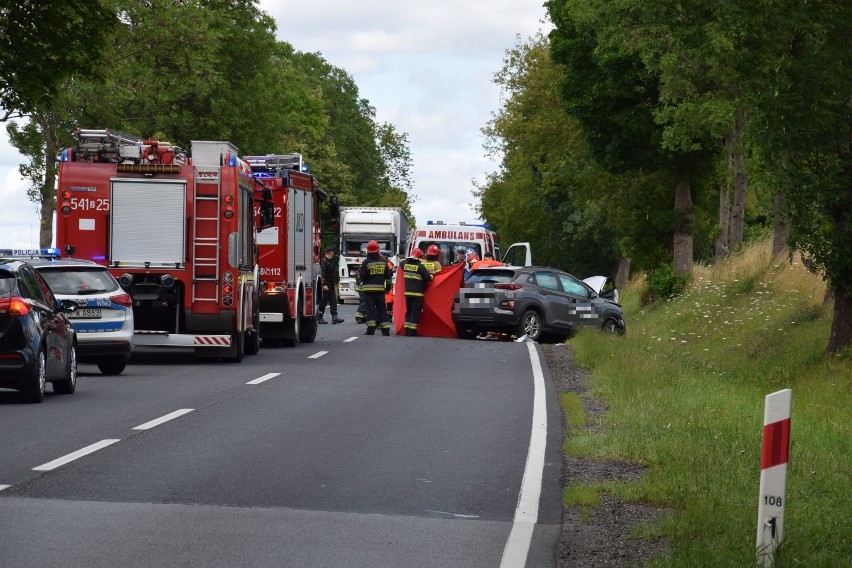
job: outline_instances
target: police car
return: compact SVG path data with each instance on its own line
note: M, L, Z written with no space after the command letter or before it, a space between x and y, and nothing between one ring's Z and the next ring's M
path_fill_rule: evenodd
M27 253L14 255L33 266L47 282L57 299L75 301L78 308L68 315L77 331L77 360L82 363L95 363L104 375L116 375L124 371L131 354L134 322L131 298L104 266L88 260L59 258L58 249L40 249L33 251L18 251L0 250L0 256L8 256L8 252Z

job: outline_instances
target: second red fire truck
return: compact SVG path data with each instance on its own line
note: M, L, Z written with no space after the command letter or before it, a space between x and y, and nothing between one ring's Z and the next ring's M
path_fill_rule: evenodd
M315 177L303 171L303 162L300 154L246 156L254 176L263 186L255 188L255 197L260 198L265 191L274 206L274 219L271 227L258 234L260 330L264 346L275 345L297 346L300 342L313 343L317 333L317 307L322 291L320 267L321 242L320 223L320 204L326 197L326 192L319 188Z
M260 345L259 267L256 261L257 210L264 226L272 224L273 204L255 197L260 187L247 162L239 157L238 149L226 141L192 141L191 154L170 144L141 139L112 130L77 130L73 147L63 150L60 157L57 209L57 246L64 255L90 259L106 266L132 298L135 322L134 346L191 347L197 357L224 357L238 362L246 354L256 354Z

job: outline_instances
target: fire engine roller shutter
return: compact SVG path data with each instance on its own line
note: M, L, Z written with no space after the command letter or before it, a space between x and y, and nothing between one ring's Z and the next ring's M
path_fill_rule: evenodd
M182 180L112 180L111 211L111 232L110 263L118 263L122 266L145 266L146 261L152 267L183 267L185 263L186 211L186 182Z
M289 274L295 277L307 270L307 261L312 258L311 248L312 244L312 227L313 221L311 204L307 192L289 188L288 195L292 213L291 227L293 227L290 247L291 251L288 262Z

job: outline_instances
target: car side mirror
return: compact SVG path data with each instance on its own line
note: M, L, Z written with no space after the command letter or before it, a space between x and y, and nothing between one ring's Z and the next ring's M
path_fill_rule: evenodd
M59 311L66 313L72 313L77 311L78 307L77 303L72 300L62 300L58 302Z

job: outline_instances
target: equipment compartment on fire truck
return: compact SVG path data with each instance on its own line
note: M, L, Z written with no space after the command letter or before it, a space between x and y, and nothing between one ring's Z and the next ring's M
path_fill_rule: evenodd
M115 131L78 129L75 135L75 145L60 154L57 226L57 246L66 255L89 259L107 266L133 300L135 323L134 346L194 348L196 357L226 357L236 362L260 349L256 254L256 236L254 182L249 165L239 157L238 149L227 141L191 141L191 154L172 144L139 138ZM265 219L269 218L271 203L261 203Z

